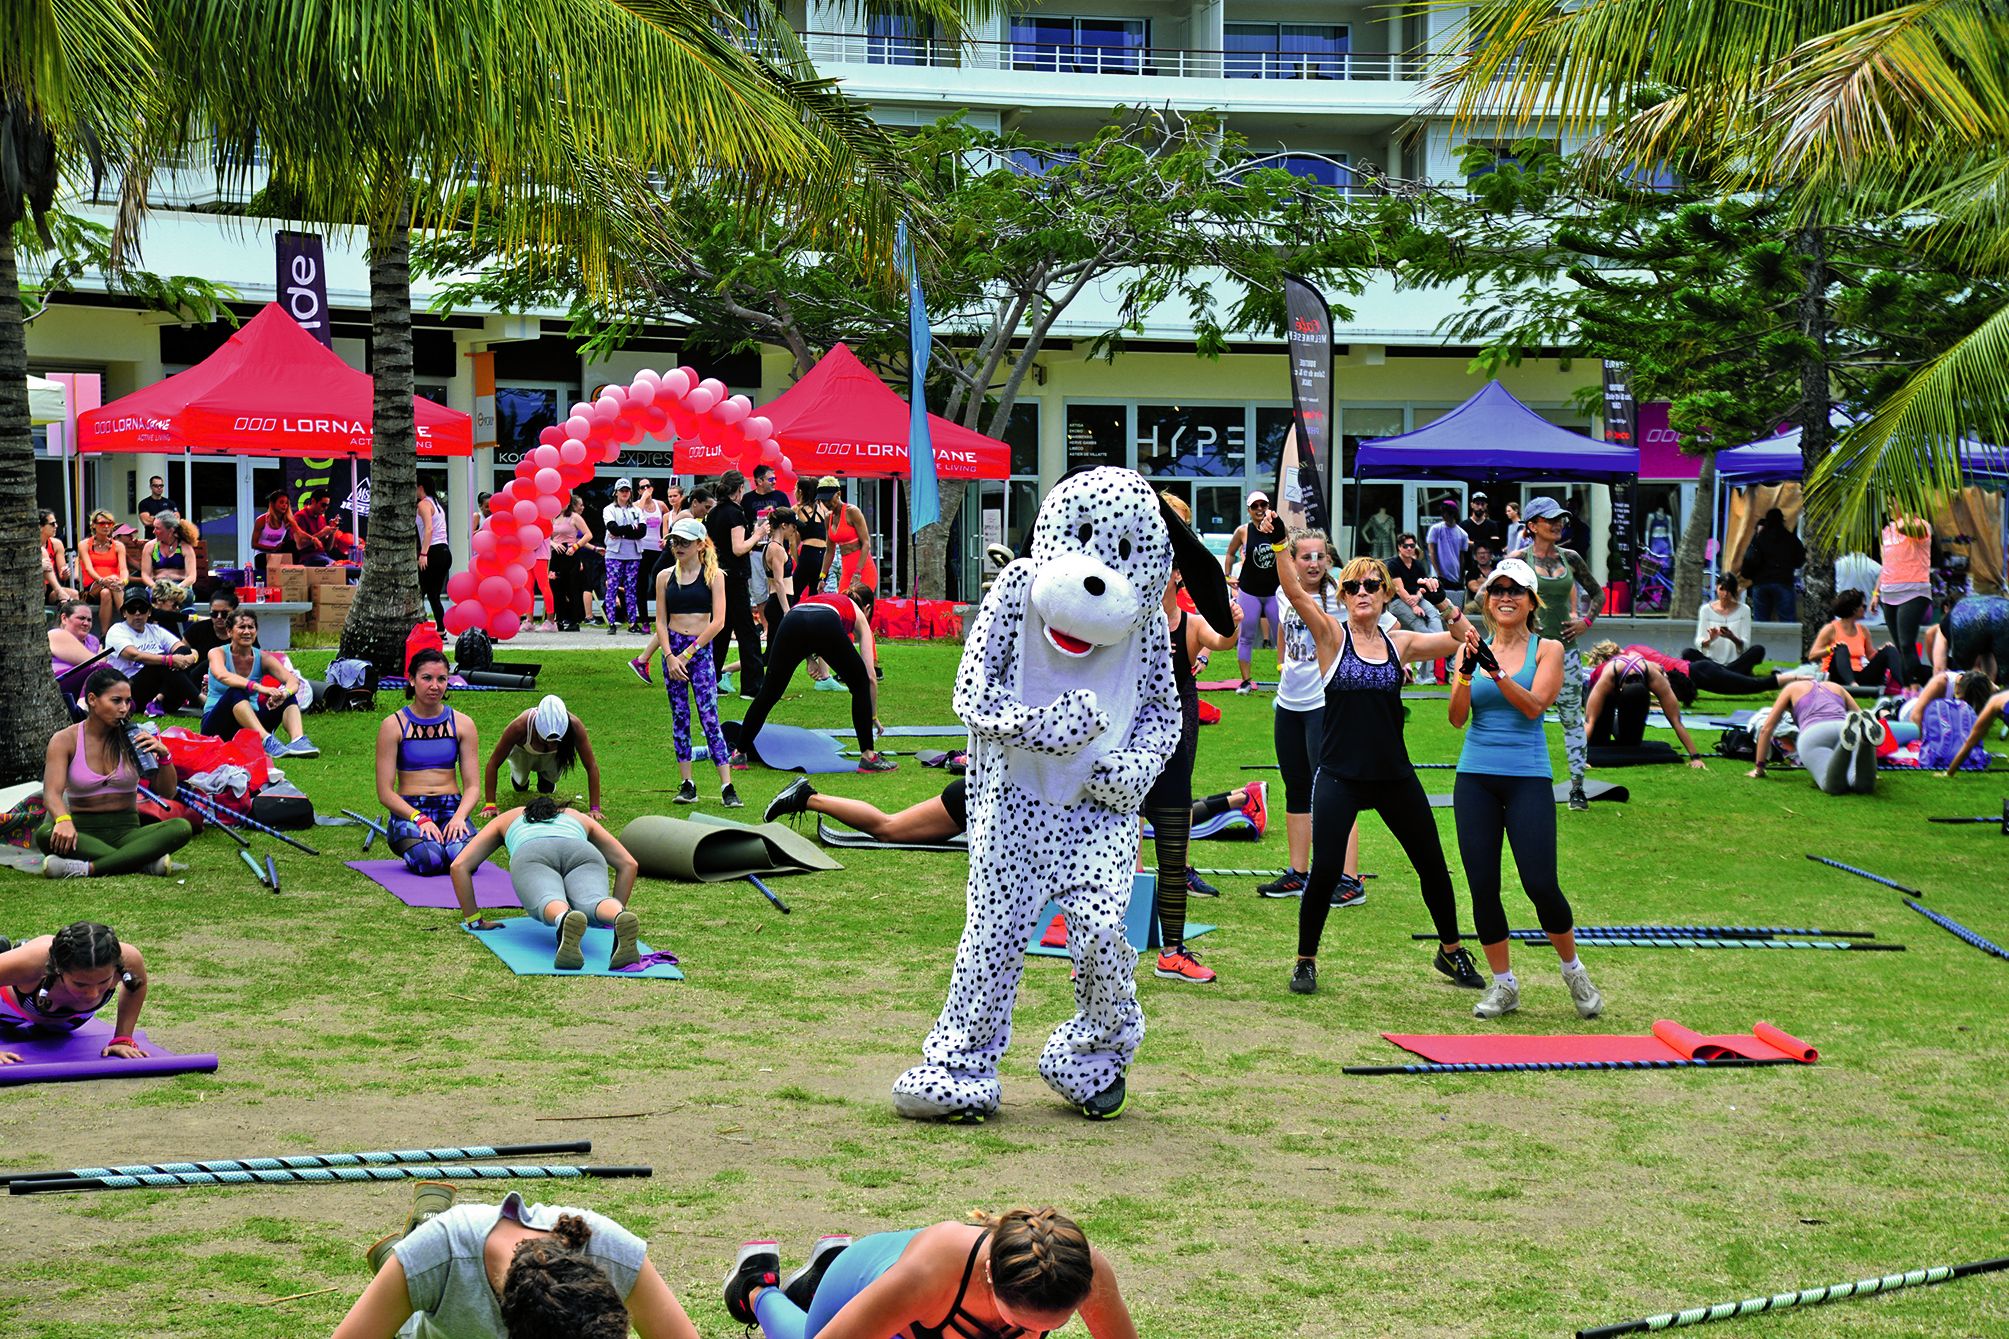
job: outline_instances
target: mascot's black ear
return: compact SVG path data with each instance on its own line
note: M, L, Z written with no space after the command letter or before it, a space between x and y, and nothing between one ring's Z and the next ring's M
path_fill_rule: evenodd
M1232 613L1233 601L1222 565L1188 524L1169 508L1161 494L1159 501L1160 513L1170 535L1174 565L1179 571L1186 590L1201 615L1218 634L1225 636L1235 631Z

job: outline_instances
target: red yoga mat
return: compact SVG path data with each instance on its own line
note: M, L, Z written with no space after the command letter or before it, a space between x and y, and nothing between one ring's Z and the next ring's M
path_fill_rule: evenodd
M1818 1061L1817 1049L1766 1022L1758 1022L1750 1033L1705 1036L1671 1020L1658 1020L1649 1036L1535 1035L1382 1034L1385 1039L1432 1062L1448 1064L1502 1064L1593 1061L1641 1061L1787 1058L1809 1064Z

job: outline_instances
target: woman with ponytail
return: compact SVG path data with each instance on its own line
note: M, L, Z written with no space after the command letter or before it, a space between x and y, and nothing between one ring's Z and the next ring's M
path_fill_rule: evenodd
M48 817L35 832L37 845L45 854L41 872L50 879L143 873L165 876L171 871L170 855L194 837L188 821L178 818L142 824L136 806L140 784L171 798L180 782L166 748L155 735L130 728L133 698L129 680L116 670L103 666L87 676L81 697L83 719L53 735L46 752L43 799Z
M637 915L627 907L639 865L618 839L594 819L573 814L551 795L539 795L526 806L509 810L486 825L453 859L450 872L463 919L475 931L498 927L480 917L472 882L474 872L499 844L509 852L511 882L525 910L558 934L554 968L576 971L585 965L580 943L591 919L612 927L614 938L607 969L618 970L639 961ZM616 879L612 895L607 892L610 866Z
M691 716L693 702L721 787L721 802L724 807L743 807L732 782L731 755L719 722L717 664L709 644L726 628L727 582L703 522L687 516L671 524L668 542L673 559L656 575L655 641L663 647L662 669L673 716L673 746L681 777L676 803L696 803Z
M816 1242L805 1265L783 1281L776 1241L754 1241L743 1244L724 1291L728 1314L739 1323L758 1326L767 1339L1032 1339L1061 1329L1078 1313L1091 1339L1135 1339L1138 1332L1121 1296L1109 1260L1089 1244L1078 1225L1051 1207L975 1215L973 1220L863 1237L825 1236Z
M499 1205L458 1204L377 1243L366 1253L374 1278L333 1333L337 1339L623 1339L633 1330L642 1339L698 1339L696 1330L648 1256L646 1242L608 1218L584 1209L527 1203L514 1192Z
M53 934L38 937L0 953L0 1066L20 1062L20 1055L5 1049L8 1039L76 1032L117 995L119 1000L114 1035L99 1053L109 1059L140 1059L145 1055L133 1039L146 995L145 963L139 949L122 943L107 925L78 921Z

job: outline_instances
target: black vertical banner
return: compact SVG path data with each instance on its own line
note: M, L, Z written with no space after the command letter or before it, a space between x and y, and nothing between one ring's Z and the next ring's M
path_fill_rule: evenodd
M1287 311L1287 338L1295 418L1297 456L1296 493L1308 527L1328 530L1327 497L1322 480L1323 462L1331 461L1333 388L1332 373L1332 320L1329 306L1317 288L1301 277L1284 275L1283 290ZM1278 507L1290 505L1290 478L1280 479Z
M1612 603L1613 612L1631 613L1637 562L1636 541L1637 475L1611 483L1611 512L1609 584L1620 588ZM1604 440L1636 449L1637 409L1623 364L1605 360L1603 364L1604 390Z
M323 239L319 234L281 230L275 233L276 300L301 327L332 351L332 329L328 303ZM337 509L348 508L351 472L346 462L329 459L288 458L282 464L282 486L297 506L307 492L327 487L335 497ZM356 476L359 481L367 477L368 461L358 462Z

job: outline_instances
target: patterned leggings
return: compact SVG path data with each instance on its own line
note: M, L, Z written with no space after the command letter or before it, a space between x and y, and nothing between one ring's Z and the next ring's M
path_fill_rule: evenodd
M688 663L689 683L674 680L665 669L663 676L673 715L673 740L676 757L680 763L689 763L693 757L690 717L690 701L695 698L700 723L713 761L723 766L729 760L730 752L720 727L717 709L717 675L714 660L707 650L690 657ZM671 630L668 654L681 655L696 643L695 636Z
M453 861L469 842L470 838L437 842L423 838L418 822L394 817L390 822L388 843L412 874L429 877L447 874ZM432 820L442 831L457 811L462 799L461 793L439 795L401 796L422 817Z
M1583 663L1581 653L1575 643L1567 641L1564 645L1562 683L1556 704L1563 731L1568 767L1572 785L1581 787L1587 767Z
M639 622L642 616L637 597L637 588L640 559L618 559L610 557L605 562L604 612L609 624L621 622L624 616L629 623Z

